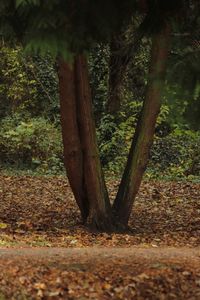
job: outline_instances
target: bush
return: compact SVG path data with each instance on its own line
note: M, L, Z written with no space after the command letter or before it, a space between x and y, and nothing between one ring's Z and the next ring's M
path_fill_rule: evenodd
M24 55L22 48L18 47L12 48L4 46L0 50L0 54L1 58L0 63L0 118L2 119L14 114L21 114L21 118L28 117L34 118L39 116L45 117L55 122L59 123L58 79L55 67L55 63L51 56L48 56L44 58L37 56L32 57Z
M36 80L33 78L29 78L29 74L33 68L33 64L27 64L22 55L22 51L20 47L13 48L5 47L1 47L0 52L1 59L0 62L0 79L1 77L0 86L0 118L4 118L10 114L22 112L22 114L27 113L27 111L33 111L35 107L37 89L36 88Z
M165 120L168 111L167 107L164 106L158 119L157 128L153 146L151 150L149 163L146 176L156 178L160 177L181 178L200 176L200 133L188 130L182 130L176 129L172 131L163 120ZM113 116L105 115L102 119L98 131L98 136L100 151L100 156L105 170L110 174L114 174L116 175L123 171L124 166L126 162L134 130L135 125L140 107L135 104L132 104L132 108L130 106L130 111L132 110L132 114L127 118L121 117L122 121L117 124Z
M1 123L0 136L0 161L1 165L10 165L18 167L24 167L47 171L56 172L63 168L62 159L62 147L61 136L60 132L54 125L50 123L46 120L42 118L35 118L25 121L18 120L17 116L14 118L8 118L4 119Z
M142 101L133 101L128 103L128 101L124 107L124 110L117 114L119 115L114 117L110 115L106 115L102 118L99 126L97 131L100 151L100 155L102 163L105 169L110 172L117 173L122 172L124 167L131 144L138 117L140 113L142 105ZM163 126L165 120L168 114L168 107L164 104L162 108L157 123L157 135L162 136L166 134L166 126Z
M129 105L129 115L127 116L126 112L122 112L118 113L118 116L113 116L108 114L103 116L97 131L98 140L99 144L100 154L101 161L104 167L110 171L117 173L122 171L129 149L133 135L139 112L141 108L141 102L130 102Z
M200 176L200 151L199 153L200 145L200 136L199 132L195 132L188 130L183 130L175 129L172 133L167 136L163 138L156 137L151 152L151 158L148 170L149 174L154 177L162 176L164 175L172 177L184 178L189 176L191 178L195 176Z

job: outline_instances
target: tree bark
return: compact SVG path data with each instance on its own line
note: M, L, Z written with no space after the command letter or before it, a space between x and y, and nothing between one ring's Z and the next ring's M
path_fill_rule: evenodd
M75 58L75 62L77 94L78 120L83 159L84 186L89 204L89 216L88 221L95 229L102 230L112 230L112 223L111 208L103 174L100 161L96 137L96 132L94 118L93 114L91 94L89 82L88 69L86 57L84 55L80 55Z
M169 50L171 33L169 24L166 24L160 33L155 35L153 38L152 45L151 59L148 84L141 114L136 129L129 154L126 167L122 178L117 196L114 202L113 209L114 213L120 222L127 225L131 212L134 200L139 189L144 172L145 172L149 156L150 149L152 145L156 122L161 106L161 95L166 72L166 66Z
M112 38L110 44L110 52L109 73L109 84L107 108L107 112L113 115L115 115L118 111L119 113L121 102L121 89L122 85L121 81L123 72L122 69L123 68L122 63L122 57L120 54L121 48L120 41L121 37L115 34Z
M87 60L84 55L79 55L74 58L74 63L70 66L67 62L59 61L59 70L58 74L59 78L61 114L61 121L64 150L64 161L70 185L77 203L80 209L83 220L95 229L103 231L109 231L113 229L112 222L112 216L111 207L103 174L101 167L97 143L95 124L93 115L91 94L89 82Z
M59 67L58 71L59 83L60 100L61 122L62 134L64 150L64 161L66 170L70 185L72 189L73 193L82 215L83 220L86 220L88 215L88 208L87 201L83 186L83 158L80 139L79 134L79 130L77 120L77 110L76 95L75 76L74 65L72 64L71 66L66 62L62 60L58 60Z
M128 37L127 38L125 28L123 28L120 33L114 34L113 35L110 42L110 50L109 73L109 85L108 90L107 113L114 115L120 111L120 107L122 102L122 96L123 80L126 73L127 68L130 62L135 56L140 46L143 35L139 28L135 29L134 39L133 37ZM129 42L129 38L131 38L131 43ZM129 26L137 26L133 24Z

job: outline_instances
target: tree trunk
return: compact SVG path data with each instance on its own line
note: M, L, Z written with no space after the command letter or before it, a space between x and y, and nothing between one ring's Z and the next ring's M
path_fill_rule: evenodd
M99 230L112 230L112 223L111 208L105 183L100 161L96 137L96 132L94 118L93 114L92 105L91 93L89 83L88 69L86 57L83 55L78 55L75 59L77 101L78 113L78 120L83 159L84 186L87 196L89 203L89 218L88 222L94 227Z
M126 167L120 185L118 193L113 206L113 210L119 221L127 226L134 200L139 189L143 175L145 171L149 156L150 149L152 145L156 122L161 106L161 96L166 70L166 64L168 56L170 43L170 27L167 23L164 28L160 33L155 35L153 39L149 77L145 98L142 110L136 129L129 155Z
M59 70L58 74L59 78L61 112L61 121L64 150L64 161L70 185L77 203L80 209L83 220L97 230L108 231L113 229L112 224L112 220L111 207L103 174L101 167L96 138L96 133L92 107L92 103L88 72L87 61L85 55L78 55L71 66L67 63L63 61L59 61Z
M80 139L79 134L79 130L77 120L76 88L75 83L75 78L74 65L70 65L62 60L60 60L58 73L59 81L60 102L61 112L61 121L62 133L64 149L64 161L70 185L72 189L73 193L82 215L83 220L87 219L88 214L88 210L86 198L83 187L83 158Z
M123 28L120 33L114 34L113 35L110 42L110 51L109 74L109 80L107 108L107 112L114 115L120 111L120 107L122 102L122 96L123 80L126 73L127 68L130 62L135 56L140 46L143 34L139 29L135 29L134 39L133 36L129 37L130 35L127 38L125 28ZM137 26L132 24L129 26ZM131 42L128 41L131 39Z
M121 102L121 89L122 85L121 80L123 76L122 75L122 67L123 69L122 62L122 58L120 54L120 53L122 46L120 42L121 37L116 35L114 35L111 40L110 45L110 52L109 73L109 86L108 97L107 108L107 112L113 115L115 115L118 111L119 113Z

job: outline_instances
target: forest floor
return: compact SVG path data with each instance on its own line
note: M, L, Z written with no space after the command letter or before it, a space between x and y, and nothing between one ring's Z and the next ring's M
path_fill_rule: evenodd
M52 177L8 176L0 175L0 299L142 299L200 299L200 184L188 182L166 182L152 181L144 182L136 201L130 221L131 232L126 234L98 234L87 231L83 226L79 225L79 213L74 202L70 189L64 177ZM118 182L110 179L108 186L111 197L115 196Z

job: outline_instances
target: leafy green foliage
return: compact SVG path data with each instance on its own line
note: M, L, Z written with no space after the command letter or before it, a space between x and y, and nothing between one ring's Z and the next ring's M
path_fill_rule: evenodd
M36 89L36 82L33 78L29 78L28 74L34 69L33 64L26 64L21 55L22 53L19 47L14 48L2 47L0 50L0 54L1 58L0 63L0 100L0 116L1 118L9 114L27 110L31 111L35 107L36 103L35 98L37 90Z
M18 47L11 48L4 45L0 50L0 115L1 119L0 140L0 164L15 167L24 167L52 173L62 170L62 151L60 130L58 129L59 125L58 85L57 80L57 76L52 58L48 56L45 58L24 56L22 49Z
M136 4L136 0L128 0L124 2L117 0L108 1L104 0L92 1L72 1L68 0L64 1L58 0L53 0L49 1L45 0L31 0L27 1L23 0L15 1L17 14L20 19L19 23L26 23L23 34L23 39L29 51L39 52L41 54L51 53L55 57L58 55L62 55L66 59L72 59L73 54L82 51L88 50L94 42L98 42L107 41L111 33L118 30L124 23L129 21L135 11Z
M42 116L49 118L53 121L59 122L59 112L58 89L58 81L54 62L49 54L45 59L38 56L34 57L25 56L21 48L19 47L12 48L4 46L0 50L0 54L1 58L0 63L0 117L3 118L15 114L21 115L21 117L26 119L31 117Z
M31 72L30 77L34 78L36 82L36 86L37 92L36 96L37 102L37 110L36 116L41 115L41 114L54 122L59 123L60 115L60 111L58 91L58 79L56 71L56 67L55 62L49 54L44 57L36 56L32 57L28 57L27 62L34 65L34 67Z
M200 176L200 154L199 150L200 146L200 133L188 130L184 130L176 129L170 134L163 138L157 137L154 142L154 145L151 151L151 158L149 168L147 172L150 177L156 177L163 176L161 177L182 178L187 177L192 179L195 176Z
M136 1L132 0L126 1L94 1L28 0L4 1L0 5L0 28L3 40L9 37L16 38L26 46L28 50L43 54L43 58L37 56L24 58L19 48L11 49L2 48L0 91L0 114L3 119L1 134L9 134L5 141L13 143L13 152L18 146L21 152L30 154L15 157L14 162L28 163L31 167L38 164L33 163L34 156L38 157L39 165L43 165L43 161L47 161L43 153L44 149L36 144L39 150L22 149L22 136L26 136L24 144L33 146L31 137L38 136L38 131L32 130L38 126L42 130L46 121L37 117L44 117L51 120L51 124L54 128L54 121L58 126L59 120L58 116L59 108L57 100L57 80L52 56L62 55L68 59L72 59L73 54L83 51L93 50L90 66L93 97L98 128L98 135L102 161L105 167L112 171L117 171L122 168L131 140L135 125L145 92L146 76L149 45L148 39L144 40L139 54L129 65L122 89L122 110L114 119L105 113L105 104L107 100L108 82L108 68L109 52L107 46L102 46L108 42L111 35L121 29L125 22L129 23L136 10ZM187 55L186 51L176 44L176 51L175 60L180 57L175 67L173 56L170 62L177 70L168 74L167 95L165 95L166 104L163 108L158 122L156 143L152 153L152 160L158 169L164 168L162 158L165 154L160 155L160 149L171 149L174 154L166 155L165 164L166 170L174 166L177 170L181 162L178 157L182 157L182 151L177 152L176 143L180 138L173 132L168 136L172 128L188 128L189 119L188 114L195 107L196 116L199 117L199 90L197 77L199 69L196 63L196 55ZM155 22L159 26L160 20L164 21L163 15L168 17L177 10L177 6L181 1L148 1L150 12L143 25L148 26L149 20L154 21L151 25L155 27ZM184 83L195 82L195 96L189 99L191 89ZM189 77L185 76L183 81L179 82L180 74L187 73L187 68L191 65ZM197 140L188 137L192 146ZM8 122L8 116L14 120L15 125ZM161 166L157 165L156 156L160 162ZM101 42L101 46L95 46L97 42ZM181 93L184 87L187 93ZM34 124L29 127L32 119ZM7 129L6 122L10 123ZM199 125L192 128L198 129ZM61 160L57 160L58 166ZM152 34L153 29L149 27Z
M127 115L125 111L120 111L117 117L110 115L105 115L102 119L97 131L100 151L100 155L103 166L107 168L113 172L117 172L121 171L124 165L126 158L131 142L135 127L141 107L142 103L140 102L131 102L129 105L129 115Z
M1 122L0 139L0 163L3 165L12 165L20 167L25 167L42 170L47 172L49 168L53 172L57 172L63 169L62 162L62 147L60 131L52 124L46 120L41 118L35 118L25 122L15 119L6 118Z
M171 55L170 55L166 89L165 93L166 101L169 105L170 109L169 119L168 120L172 125L195 130L200 130L200 125L199 121L200 115L200 50L199 44L200 36L200 23L199 12L200 6L199 1L190 1L190 7L185 16L186 18L185 22L181 22L179 28L179 32L176 27L173 37L173 41Z
M146 177L157 178L188 178L192 179L196 176L200 176L200 151L200 133L189 130L183 130L178 128L172 129L166 121L168 118L169 112L169 108L167 105L163 105L157 123L156 133L154 143L151 152L149 166L146 173ZM98 129L98 133L100 152L102 162L105 169L109 174L117 175L122 172L130 146L139 112L141 109L141 102L132 102L129 106L130 117L129 115L128 119L126 113L121 113L121 120L117 125L113 116L107 115L102 118L100 125Z
M1 165L9 165L13 167L23 167L48 173L57 173L63 170L61 136L59 125L58 85L56 72L52 57L48 56L42 58L38 56L30 57L25 57L19 47L11 48L3 46L0 51L1 58L0 64L1 68L0 97L1 128L0 133L0 149ZM105 114L105 105L107 98L107 87L109 52L105 46L101 45L95 47L90 59L90 72L95 111L98 123L98 137L101 158L104 168L112 174L118 174L123 168L130 145L138 115L141 108L145 84L145 71L147 67L145 54L143 50L137 56L134 64L130 66L124 82L122 110L115 117ZM184 121L184 111L188 104L179 97L172 108L171 102L162 106L161 114L158 119L155 142L151 154L150 165L147 172L147 176L156 177L165 175L177 178L199 176L199 134L191 131L180 130ZM174 126L168 125L173 112L176 113L173 118ZM179 112L182 116L182 121L175 117ZM173 89L169 89L169 95L172 94ZM134 102L134 95L138 96Z

